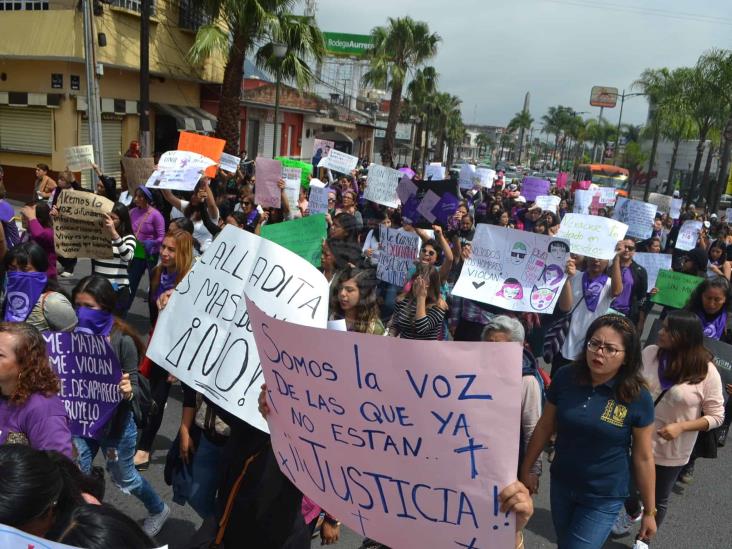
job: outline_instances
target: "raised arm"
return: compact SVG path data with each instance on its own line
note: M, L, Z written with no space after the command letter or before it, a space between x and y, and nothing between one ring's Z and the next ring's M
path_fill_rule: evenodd
M570 257L567 261L565 269L567 276L567 278L560 294L558 302L559 307L562 312L570 312L573 305L573 297L571 279L576 275L576 267L575 260Z
M165 200L172 206L182 212L181 200L177 197L168 189L161 189L161 192Z

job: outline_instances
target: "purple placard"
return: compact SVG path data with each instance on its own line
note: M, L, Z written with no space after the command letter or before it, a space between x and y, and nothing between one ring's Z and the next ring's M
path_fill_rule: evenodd
M527 202L533 201L537 198L535 197L549 194L549 190L551 185L551 182L545 179L527 177L523 179L521 186L521 195L526 198Z
M421 219L421 215L418 211L418 209L420 202L415 195L411 195L408 199L402 206L402 217L404 221L410 224L415 224Z
M105 337L78 332L44 332L43 336L46 343L50 366L59 377L61 386L59 395L65 407L72 435L90 438L98 438L106 424L112 417L121 398L118 387L122 374L118 358Z
M460 203L459 199L451 193L445 192L438 203L432 210L432 212L443 227L447 227L450 219L457 209Z

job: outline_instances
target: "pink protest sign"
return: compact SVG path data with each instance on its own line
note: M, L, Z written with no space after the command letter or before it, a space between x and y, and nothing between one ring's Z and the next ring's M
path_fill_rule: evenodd
M307 496L358 533L392 547L481 548L508 548L514 546L515 518L499 512L498 493L516 477L519 437L522 349L516 343L468 343L408 340L310 328L270 318L248 300L247 307L268 390L269 424L273 449L281 471Z
M269 207L276 208L281 208L281 192L278 186L278 182L282 177L282 166L280 161L259 157L255 162L256 177L255 192L255 202L265 208Z
M568 177L569 174L566 172L560 172L557 174L556 183L556 187L559 189L565 189L567 185Z

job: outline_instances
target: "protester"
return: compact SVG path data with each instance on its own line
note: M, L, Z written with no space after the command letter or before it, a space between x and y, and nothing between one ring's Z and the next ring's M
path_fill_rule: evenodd
M639 327L640 318L648 290L648 276L645 268L635 262L634 257L636 249L636 242L630 238L625 238L619 242L616 248L619 252L618 257L622 281L622 291L611 303L610 307L614 310L623 314L628 317Z
M579 547L601 547L610 533L613 524L628 494L631 461L644 506L640 537L647 540L656 533L655 485L651 440L654 429L653 401L641 374L642 368L640 342L634 326L628 319L615 315L606 315L595 319L586 331L585 352L578 356L573 365L562 368L553 377L544 410L531 438L521 468L520 479L532 492L536 492L538 479L530 470L552 435L556 431L556 455L551 467L551 504L552 518L560 549Z
M204 207L213 224L217 224L219 219L219 210L216 204L216 201L208 182L208 178L202 177L195 187L189 200L184 200L177 197L170 191L166 189L162 190L162 194L166 201L174 208L171 214L171 218L182 217L187 217L193 222L194 228L193 237L199 242L202 254L213 240L213 236L204 224L199 207Z
M151 281L152 277L152 271L158 262L160 245L161 245L165 234L165 222L163 216L153 205L153 197L151 191L146 186L140 186L135 191L133 201L134 207L129 210L132 232L137 242L133 257L129 264L128 270L129 276L129 289L130 295L134 300L141 278L147 270Z
M732 274L732 267L727 258L727 244L721 240L715 240L712 244L708 251L708 255L709 261L706 275L709 279L718 276L723 277L730 281L730 274Z
M330 320L344 319L348 331L378 335L383 335L385 330L380 318L376 290L378 282L373 269L362 269L354 267L348 267L340 271L338 278L331 286L330 307Z
M388 336L410 339L437 340L449 307L442 297L440 291L440 275L435 267L425 264L419 264L414 275L410 279L405 287L405 291L397 299L393 315L387 327Z
M38 199L47 200L51 198L58 184L48 175L50 169L48 165L42 163L36 165L35 176L36 174L35 189L35 193Z
M708 431L721 425L724 415L721 377L711 360L711 354L704 348L702 327L698 317L687 311L671 311L662 322L658 335L657 345L650 345L643 352L643 375L655 402L655 429L653 433L653 453L655 464L655 500L657 509L656 522L659 528L665 518L672 489L682 469L689 461L699 431ZM642 511L641 503L632 492L612 531L617 534L626 533Z
M48 259L43 249L34 242L26 242L15 247L6 255L3 262L6 273L6 284L3 308L5 322L26 322L40 331L70 331L76 326L77 320L73 307L67 298L61 291L56 280L48 278Z
M71 435L65 410L58 396L60 387L58 378L49 365L45 342L39 331L27 322L1 322L0 327L0 444L24 444L39 450L55 450L72 457Z
M138 378L138 363L144 352L144 345L140 338L128 324L113 316L116 298L112 285L104 277L93 275L83 279L74 289L73 298L79 319L77 330L107 338L121 366L123 374L118 386L122 400L98 437L74 437L74 444L78 453L79 466L83 472L89 474L95 457L100 447L106 458L107 469L116 485L125 493L131 493L143 503L149 514L145 521L143 528L148 535L155 536L165 523L170 513L170 509L147 481L135 468L133 461L137 439L136 415L141 422L143 412L140 406L140 386Z
M142 528L133 520L123 513L108 505L87 505L76 506L65 520L61 522L58 529L61 534L53 537L54 541L67 545L84 549L151 549L158 546Z
M116 202L118 198L117 196L116 181L114 177L104 175L100 169L96 164L92 164L93 169L98 178L96 186L96 194L103 196L112 202Z
M21 210L21 214L24 226L26 226L31 239L44 249L46 253L48 261L48 266L46 272L47 278L56 278L57 274L55 243L52 219L50 213L50 206L45 202L37 202L37 203L24 206Z
M730 333L730 324L732 317L729 313L732 306L732 286L726 278L721 277L707 279L697 286L690 296L685 308L698 316L702 324L704 337L728 342L732 340Z

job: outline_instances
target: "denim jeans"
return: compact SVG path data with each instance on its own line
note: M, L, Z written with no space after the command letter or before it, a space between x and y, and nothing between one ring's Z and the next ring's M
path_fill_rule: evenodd
M209 441L202 433L198 445L193 456L191 468L181 467L178 478L174 476L173 483L174 501L181 505L189 504L201 518L205 519L215 515L215 509L216 495L220 478L220 474L223 451L223 446L217 446ZM179 443L179 439L175 439L174 444Z
M105 456L107 470L116 486L126 493L131 493L140 500L151 515L163 512L164 502L144 477L143 478L134 466L134 458L136 443L137 430L131 413L129 413L119 439L105 438L98 440L73 436L73 441L78 453L78 463L81 470L88 475L91 471L93 461L100 446Z
M624 498L604 498L588 496L575 491L558 480L552 479L550 493L551 512L559 549L596 549L602 547L610 533L611 529L620 510L623 506Z
M658 528L664 521L667 512L669 499L676 481L685 466L667 466L655 465L655 472L656 476L655 487L655 500L657 511L655 520ZM625 509L631 516L635 516L641 513L641 504L636 485L633 478L631 478L630 491L631 495L625 503Z

